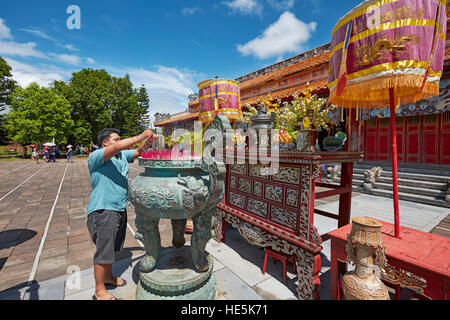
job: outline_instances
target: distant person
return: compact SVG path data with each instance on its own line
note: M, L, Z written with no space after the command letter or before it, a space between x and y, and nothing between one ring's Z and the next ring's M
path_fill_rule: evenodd
M49 155L48 148L47 146L44 146L44 158L43 156L44 161L49 159Z
M56 151L54 147L50 147L49 152L48 151L49 155L48 162L56 162Z
M80 154L81 155L83 155L83 145L81 145L79 146Z
M37 165L38 163L39 156L37 151L37 147L36 145L32 145L32 158L35 162Z
M67 148L68 148L67 153L67 162L73 163L73 147L72 145L68 145Z
M92 240L97 247L93 257L95 286L95 293L91 299L96 300L118 300L105 288L105 283L120 286L126 285L126 281L118 277L112 277L112 264L115 260L115 252L122 250L125 238L127 222L126 202L127 198L129 163L133 162L157 137L152 131L148 130L137 136L121 140L118 129L105 128L98 135L98 145L102 147L89 155L88 162L92 189L87 210L88 217L86 223ZM137 150L127 150L131 145L146 140Z

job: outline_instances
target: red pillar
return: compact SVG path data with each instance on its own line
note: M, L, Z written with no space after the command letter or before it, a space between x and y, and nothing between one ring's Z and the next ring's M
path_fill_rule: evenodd
M397 138L396 129L395 110L394 89L390 87L389 91L390 107L390 125L391 133L392 155L392 159L393 189L394 211L395 238L399 238L399 215L398 192L398 185L397 162Z

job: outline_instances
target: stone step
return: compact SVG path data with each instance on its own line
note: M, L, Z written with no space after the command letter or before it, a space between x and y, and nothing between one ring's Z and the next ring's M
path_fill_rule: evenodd
M423 188L418 186L413 187L409 186L400 185L400 182L398 186L398 191L404 193L420 195L432 197L437 198L443 197L445 195L445 191L441 190ZM374 187L376 189L393 191L393 187L392 183L380 183L378 179ZM355 179L353 181L353 185L361 187L363 186L363 180Z
M436 175L414 173L400 172L399 170L398 174L398 178L401 179L414 180L421 181L434 182L439 183L446 184L448 179L450 178L450 176ZM381 178L382 177L392 178L392 172L390 171L383 170L381 174ZM353 172L355 173L353 174L359 174L363 175L364 173L367 169L354 168Z
M406 168L403 163L397 169L398 173L422 174L426 175L450 177L450 166L440 165L431 166L429 165L414 165L416 166L411 165ZM379 167L383 168L383 171L388 172L392 172L392 165L377 165L375 164L373 165L365 163L356 163L353 169L360 169L364 171L371 168L375 167Z
M447 183L419 180L403 179L399 178L398 180L398 184L404 186L419 187L419 188L439 190L442 191L447 189ZM381 176L376 179L376 183L385 183L393 185L392 184L392 177L385 177ZM353 178L355 180L359 180L363 181L364 179L364 175L360 173L354 173Z
M399 199L414 202L432 205L442 207L446 207L450 208L450 203L449 203L443 199L437 199L433 197L426 196L407 193L399 192ZM361 187L353 185L353 191L379 196L391 198L394 196L391 190L375 189L365 190Z

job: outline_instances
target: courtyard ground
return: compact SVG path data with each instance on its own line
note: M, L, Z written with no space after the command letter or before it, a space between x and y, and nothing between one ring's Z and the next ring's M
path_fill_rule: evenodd
M91 299L94 286L92 257L95 249L86 227L86 209L91 188L86 158L78 158L71 164L62 159L55 163L24 161L0 161L0 299ZM247 243L237 231L228 226L226 243L218 243L211 239L206 249L214 257L218 299L296 299L296 275L292 273L292 266L288 266L288 286L283 285L282 263L268 265L266 275L261 273L264 256L264 250ZM116 275L121 275L130 282L127 288L118 288L111 291L125 299L133 299L138 277L137 263L144 252L142 246L133 236L136 230L134 209L131 205L128 209L128 226L124 249L117 257L113 269ZM418 204L400 200L401 225L449 236L449 209ZM392 199L353 193L352 216L366 215L393 223ZM329 241L324 241L323 246L320 296L325 300L329 295ZM171 247L172 232L169 220L160 220L161 247ZM336 228L337 221L316 215L315 224L321 235ZM325 211L337 212L337 196L315 201ZM81 287L69 288L66 281L74 269L80 270L83 281ZM130 165L130 180L142 171L136 162ZM186 234L187 244L190 240L190 235Z

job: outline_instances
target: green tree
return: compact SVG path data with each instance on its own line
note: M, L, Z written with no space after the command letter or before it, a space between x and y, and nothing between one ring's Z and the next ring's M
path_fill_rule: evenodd
M136 93L138 103L140 110L140 122L139 120L141 130L143 130L149 127L150 125L149 109L150 107L149 97L146 88L144 84L142 84L138 91L137 89L135 95Z
M112 89L112 81L113 77L104 70L83 69L83 70L73 73L72 77L68 83L63 83L60 81L55 81L52 86L57 92L65 97L70 102L71 117L74 122L73 138L75 144L81 143L87 145L92 142L96 143L96 137L98 132L106 127L111 127L113 123L111 106L112 107L114 96Z
M134 99L129 99L134 96L133 86L128 75L124 75L126 76L122 78L112 77L111 90L113 94L113 100L111 106L112 126L122 130L124 136L129 136L125 128L130 124L126 114L130 113L128 109L134 109L138 102Z
M13 90L17 87L17 83L13 80L11 72L12 69L2 57L0 57L0 113L6 109L10 102L10 96Z
M10 138L20 143L35 143L39 145L54 138L56 143L66 144L72 128L74 124L70 116L70 104L65 98L59 95L52 89L41 87L36 83L32 83L26 88L17 87L11 95L11 102L10 106L11 110L7 116L7 122L6 127Z
M10 103L10 96L13 90L17 87L17 83L13 79L11 73L12 69L2 57L0 57L0 143L4 143L6 139L7 135L6 126L5 128L6 122L6 116L4 112Z
M140 126L141 114L141 110L138 103L137 98L134 94L126 100L125 105L125 122L123 125L123 137L129 137L134 136L139 134L143 131Z

